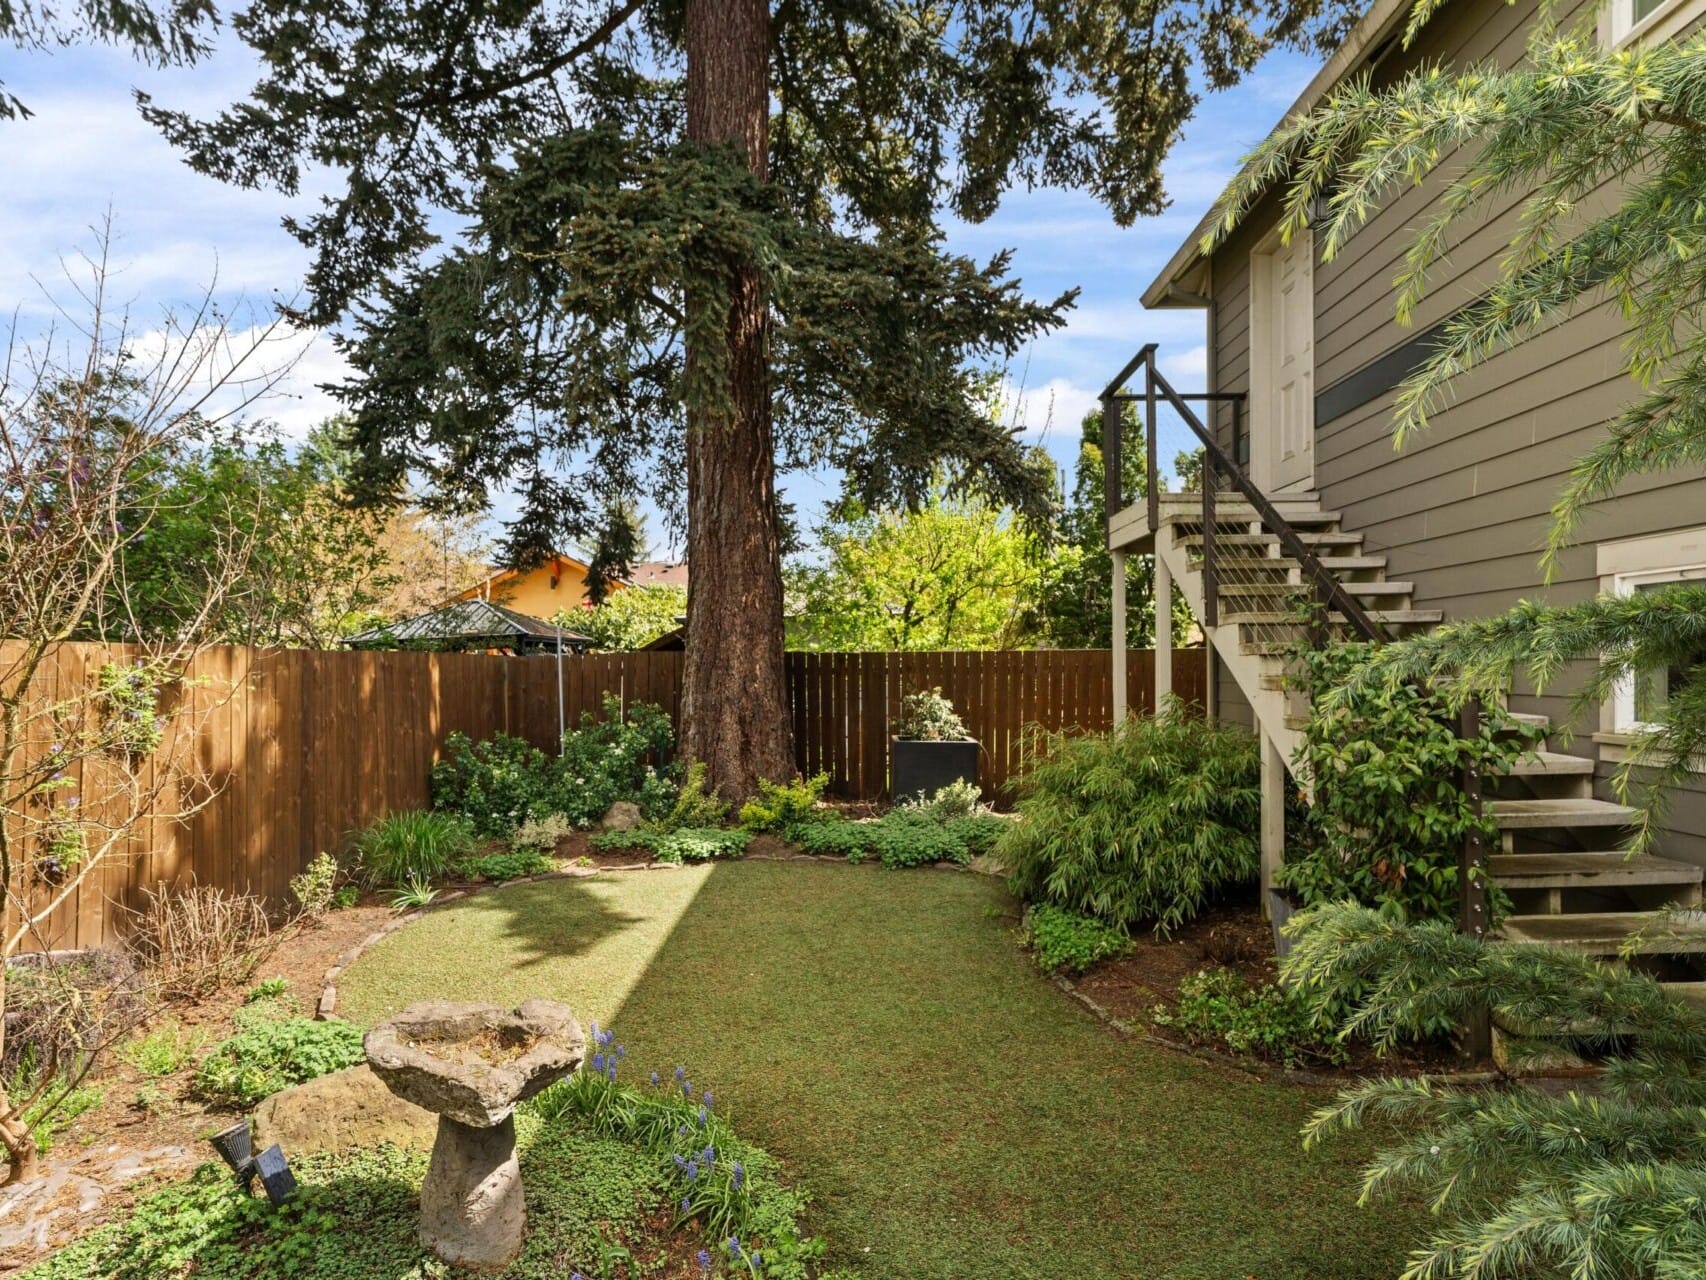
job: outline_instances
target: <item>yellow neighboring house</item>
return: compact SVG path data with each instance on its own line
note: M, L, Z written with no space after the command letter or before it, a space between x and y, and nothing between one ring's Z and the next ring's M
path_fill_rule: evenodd
M548 620L560 611L587 607L586 589L589 565L575 557L559 553L535 567L523 570L506 569L498 571L452 598L456 600L483 599L532 617Z

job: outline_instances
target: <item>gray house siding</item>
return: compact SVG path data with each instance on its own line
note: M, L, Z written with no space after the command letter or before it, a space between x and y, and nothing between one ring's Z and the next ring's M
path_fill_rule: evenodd
M1553 504L1573 463L1637 391L1620 368L1624 319L1608 301L1499 355L1458 381L1450 404L1432 415L1430 429L1393 451L1391 390L1315 424L1315 486L1325 507L1342 512L1345 527L1365 535L1367 550L1389 556L1389 577L1414 581L1416 607L1443 609L1448 619L1499 613L1524 598L1566 604L1589 598L1599 589L1594 544L1706 524L1706 476L1674 471L1632 482L1592 513L1548 583L1538 562ZM1515 227L1520 194L1459 235L1409 328L1395 324L1393 283L1409 243L1439 195L1438 180L1397 193L1330 261L1316 263L1315 356L1317 398L1334 404L1333 387L1397 349L1477 296L1493 277ZM1388 59L1376 79L1391 79L1420 62L1516 64L1522 56L1536 5L1449 5L1413 49ZM1220 390L1249 389L1249 255L1274 224L1271 201L1212 259L1212 376ZM1666 852L1706 865L1706 778L1674 803ZM1512 705L1568 721L1569 681L1542 697L1517 696ZM1576 738L1558 748L1593 755L1597 716L1576 722ZM1222 413L1216 429L1229 443L1229 417ZM1601 764L1602 785L1614 769Z

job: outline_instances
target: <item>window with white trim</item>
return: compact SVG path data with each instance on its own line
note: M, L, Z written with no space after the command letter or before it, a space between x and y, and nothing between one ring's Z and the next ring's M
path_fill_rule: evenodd
M1611 47L1620 47L1645 39L1661 39L1676 36L1691 23L1706 14L1706 3L1701 0L1611 0L1606 7L1602 31Z
M1687 666L1639 671L1619 681L1613 693L1612 728L1616 733L1634 733L1650 727L1661 720L1670 695L1687 677ZM1631 596L1681 582L1706 580L1706 563L1618 574L1613 577L1612 591L1619 596ZM1706 660L1706 654L1700 654L1695 660Z

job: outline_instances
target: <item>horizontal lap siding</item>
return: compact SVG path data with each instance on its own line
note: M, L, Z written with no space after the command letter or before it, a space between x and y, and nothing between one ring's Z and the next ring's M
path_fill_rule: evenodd
M1395 453L1391 437L1392 392L1316 426L1316 486L1326 507L1343 513L1345 529L1364 535L1367 551L1389 556L1388 576L1416 583L1415 604L1459 619L1497 614L1525 598L1563 604L1589 599L1598 588L1594 544L1706 524L1706 476L1694 468L1633 480L1592 511L1549 581L1539 565L1554 503L1574 462L1639 391L1622 371L1622 344L1627 325L1615 302L1607 300L1495 357L1455 382L1449 404L1431 415L1429 429ZM1474 298L1491 282L1516 228L1524 192L1511 192L1459 231L1410 327L1395 324L1393 283L1415 234L1433 211L1443 183L1437 177L1418 187L1402 187L1316 274L1316 387L1319 392L1399 347ZM1423 62L1517 64L1534 20L1534 4L1448 6L1424 31L1413 50L1396 54L1376 75L1384 83ZM1271 198L1213 262L1219 390L1247 390L1249 250L1275 217ZM1706 865L1706 787L1697 779L1676 798L1664 847L1673 855ZM1579 668L1541 697L1519 688L1512 706L1566 721ZM1223 679L1220 691L1227 719L1248 713L1235 684ZM1580 722L1564 749L1591 754L1594 722ZM1610 206L1617 190L1608 186L1580 202L1585 215ZM1600 765L1601 794L1614 767ZM1586 9L1556 15L1567 26Z

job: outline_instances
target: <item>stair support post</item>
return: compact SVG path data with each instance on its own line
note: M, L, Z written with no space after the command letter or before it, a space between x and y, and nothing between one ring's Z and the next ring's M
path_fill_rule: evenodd
M1464 797L1476 822L1465 835L1460 855L1459 878L1460 915L1459 933L1483 940L1489 931L1489 909L1487 887L1488 862L1485 838L1479 824L1484 812L1483 781L1477 764L1469 757L1462 765L1459 782ZM1492 1052L1490 1010L1483 1008L1471 1016L1463 1030L1462 1049L1465 1057L1473 1062L1485 1061ZM1481 710L1479 701L1472 698L1461 708L1458 730L1460 740L1467 742L1480 738Z
M1164 708L1166 700L1173 693L1172 572L1159 552L1160 533L1157 533L1153 577L1155 656L1154 710L1157 714Z
M1268 733L1261 731L1260 784L1261 808L1260 831L1260 875L1263 916L1271 918L1270 892L1275 886L1277 874L1284 860L1285 842L1285 794L1287 782L1286 764L1279 750Z
M1127 682L1127 584L1126 551L1116 550L1111 553L1112 573L1111 596L1111 661L1112 723L1116 728L1124 722L1128 715ZM1158 672L1161 656L1158 649L1156 658Z

